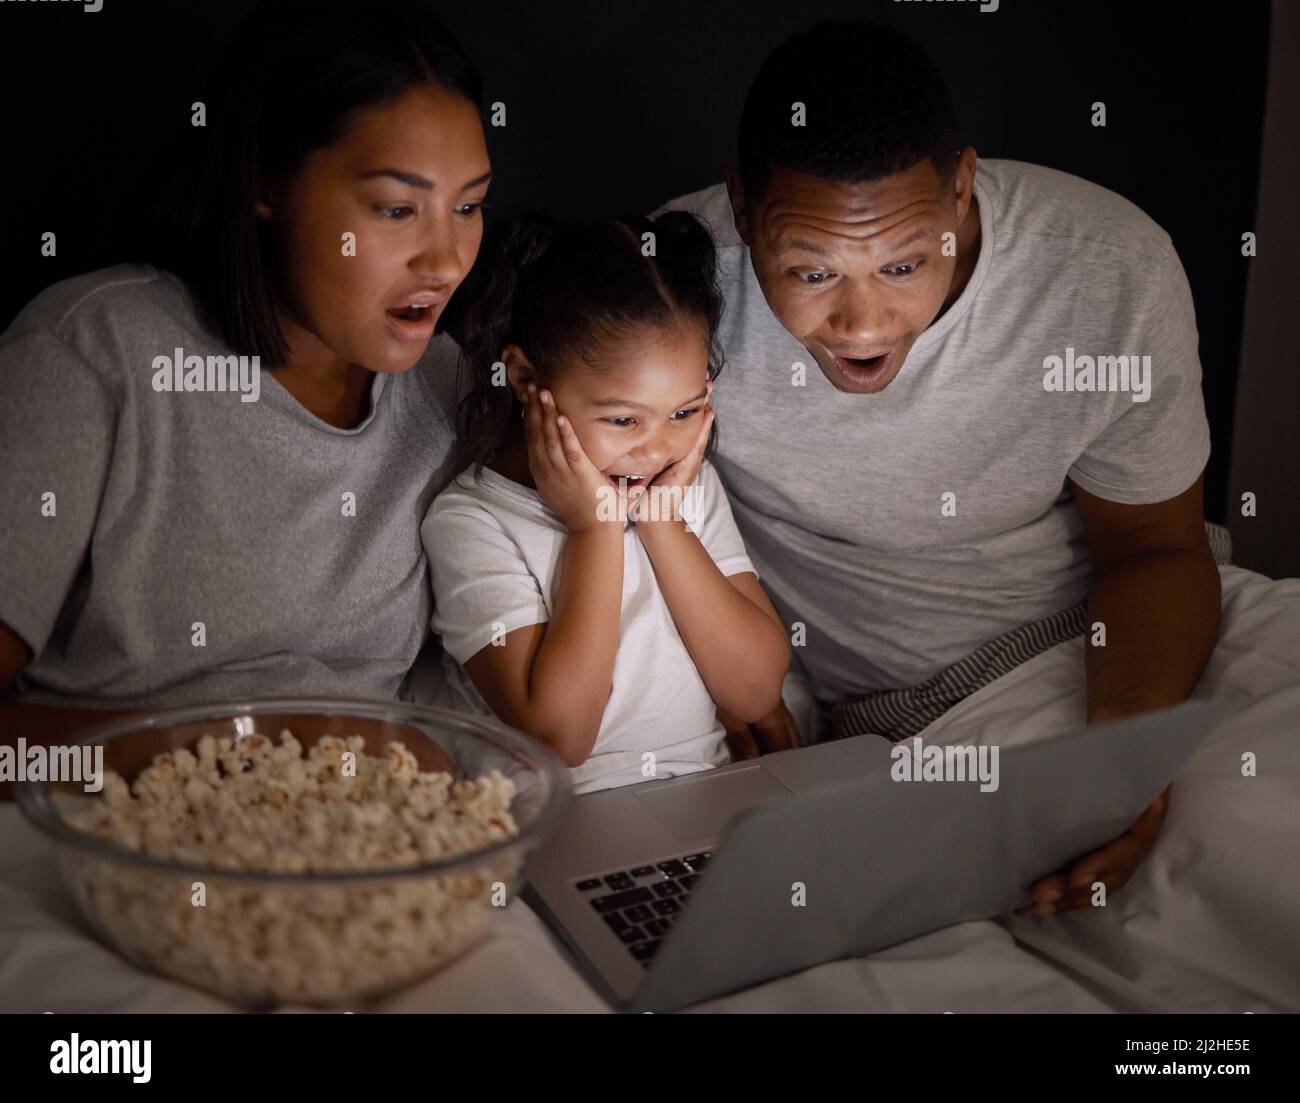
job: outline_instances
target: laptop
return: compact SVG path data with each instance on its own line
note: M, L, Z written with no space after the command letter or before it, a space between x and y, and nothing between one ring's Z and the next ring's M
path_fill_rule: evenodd
M1194 701L1008 748L957 747L907 740L895 745L874 734L797 748L692 774L579 796L531 861L525 898L568 946L596 985L616 1007L638 1011L673 1010L835 959L863 955L955 923L1000 915L1027 902L1032 882L1123 833L1223 719L1240 706L1237 698Z

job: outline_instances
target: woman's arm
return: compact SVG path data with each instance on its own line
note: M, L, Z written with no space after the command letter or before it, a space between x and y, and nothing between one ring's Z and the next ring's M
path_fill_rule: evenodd
M619 640L623 577L623 526L601 523L568 535L560 560L551 621L510 632L502 646L489 645L467 660L464 668L488 704L502 721L525 731L550 746L572 767L585 761L595 743L612 686L612 674Z
M17 702L0 701L0 742L14 747L18 738L25 738L29 745L47 745L73 737L85 729L134 710L103 710L67 709L22 704ZM0 621L0 695L7 691L19 673L32 659L31 651L19 636L4 623ZM12 800L12 781L2 781L0 785L0 801Z
M704 546L682 519L669 518L637 522L636 526L680 634L717 707L747 723L761 720L780 704L783 681L790 659L790 649L781 620L752 572L724 577Z

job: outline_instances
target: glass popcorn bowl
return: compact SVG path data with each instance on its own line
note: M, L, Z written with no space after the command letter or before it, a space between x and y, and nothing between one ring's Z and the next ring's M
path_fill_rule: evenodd
M415 816L414 804L391 810L339 806L335 815L352 817L345 831L321 833L322 810L312 825L317 845L338 847L349 867L321 872L319 859L304 872L257 871L247 850L280 814L271 795L259 806L270 819L239 834L244 851L207 862L177 861L150 831L105 838L86 821L109 814L111 784L91 794L81 781L23 782L14 787L22 814L56 843L61 874L96 936L135 964L257 1010L287 1004L356 1006L427 976L477 943L521 884L527 856L549 833L570 797L569 771L548 747L493 720L401 702L281 698L192 707L135 716L85 731L77 743L103 748L103 769L132 785L158 754L184 749L198 757L204 736L229 739L231 754L267 754L258 733L278 747L282 730L289 729L305 757L319 741L334 736L316 753L338 755L338 773L345 773L339 740L354 736L352 767L389 792L410 785L415 770L450 772L453 783L424 778L423 814L438 816L422 837L421 850L444 849L438 858L395 865L373 852L379 832L364 816ZM191 776L188 766L161 779L156 769L150 787L160 832L194 814L181 784ZM356 796L330 767L327 784L316 792L315 809ZM268 866L305 862L289 847L261 842ZM510 782L457 787L455 783L488 777L495 770ZM209 830L206 845L221 848L222 839ZM457 804L456 816L438 799ZM393 747L402 743L414 760Z

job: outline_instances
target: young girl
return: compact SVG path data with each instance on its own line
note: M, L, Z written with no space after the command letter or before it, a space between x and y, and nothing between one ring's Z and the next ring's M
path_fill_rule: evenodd
M434 630L443 637L449 681L473 708L484 708L549 745L571 766L577 793L698 770L729 760L718 708L748 723L777 707L790 655L784 628L756 578L716 473L706 461L713 421L709 398L718 367L714 334L721 314L712 241L706 229L685 211L658 218L559 223L524 212L490 233L457 331L473 378L460 408L459 434L422 532L434 579Z

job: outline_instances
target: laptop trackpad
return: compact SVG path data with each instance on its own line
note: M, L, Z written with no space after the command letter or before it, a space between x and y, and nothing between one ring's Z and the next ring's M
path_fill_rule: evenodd
M758 765L717 775L707 771L634 794L656 820L681 843L720 838L727 823L740 811L766 798L792 792Z

